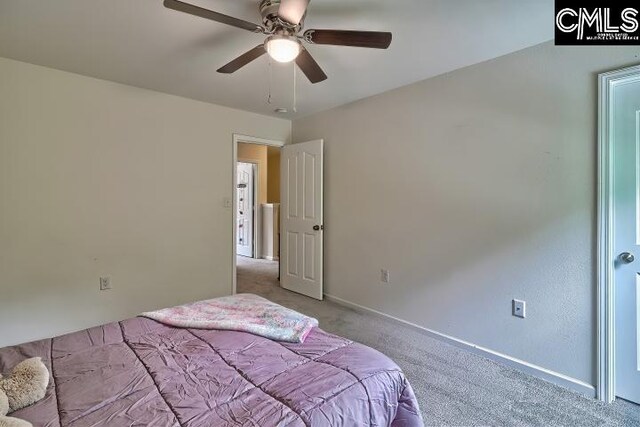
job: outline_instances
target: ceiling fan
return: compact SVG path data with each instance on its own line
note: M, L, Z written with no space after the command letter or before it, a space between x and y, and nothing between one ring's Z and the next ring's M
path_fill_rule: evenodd
M388 32L356 31L316 29L311 29L300 34L304 26L304 20L310 0L261 0L259 4L259 10L262 16L262 25L256 24L226 15L177 0L164 0L164 7L208 19L256 33L267 35L265 42L259 45L220 68L216 72L228 74L233 73L266 53L275 60L284 63L294 61L312 83L317 83L327 79L326 74L303 45L302 41L312 44L348 46L383 49L387 49L390 45L392 38L392 34Z

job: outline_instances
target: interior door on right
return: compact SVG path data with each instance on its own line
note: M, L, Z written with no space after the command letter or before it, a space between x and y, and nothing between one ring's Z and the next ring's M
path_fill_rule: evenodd
M637 76L615 84L611 89L610 102L611 134L614 150L613 156L614 160L614 253L616 257L614 265L615 319L615 390L617 396L640 404L640 180L640 69Z
M281 155L281 221L280 263L281 284L283 288L321 300L323 297L323 140L308 142L284 146Z

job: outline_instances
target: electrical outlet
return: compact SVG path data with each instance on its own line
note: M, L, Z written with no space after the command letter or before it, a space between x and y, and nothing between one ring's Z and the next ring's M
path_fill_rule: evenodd
M381 269L381 281L386 284L389 284L390 282L390 275L389 270L385 269Z
M111 282L111 278L109 277L100 277L100 289L101 291L108 290L112 289Z
M516 317L523 318L527 317L526 316L526 302L524 301L514 299L513 301L512 299L512 315Z

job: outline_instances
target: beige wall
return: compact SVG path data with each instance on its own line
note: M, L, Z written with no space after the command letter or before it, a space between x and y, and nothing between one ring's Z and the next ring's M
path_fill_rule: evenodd
M268 203L280 203L280 156L281 148L277 147L267 147L268 165L268 192L267 197Z
M593 386L596 382L596 339L595 234L597 73L640 62L637 48L556 47L547 43L293 122L293 141L325 139L326 292L338 297L566 375ZM528 317L524 321L511 316L511 298L527 300ZM390 269L391 285L380 284L380 268Z
M290 122L0 58L0 347L136 315L140 311L231 293L232 210L224 208L223 199L232 197L232 133L238 133L285 141L290 135ZM99 276L111 275L113 291L99 292Z

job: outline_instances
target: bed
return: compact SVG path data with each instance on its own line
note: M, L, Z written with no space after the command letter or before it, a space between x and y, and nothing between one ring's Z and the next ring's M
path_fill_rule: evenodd
M245 332L192 329L172 327L147 318L138 317L53 338L0 349L0 372L5 372L26 358L41 356L52 374L46 398L31 406L15 412L11 415L30 421L35 427L134 426L260 426L423 426L422 419L411 386L396 364L376 350L314 328L302 344L278 342Z

